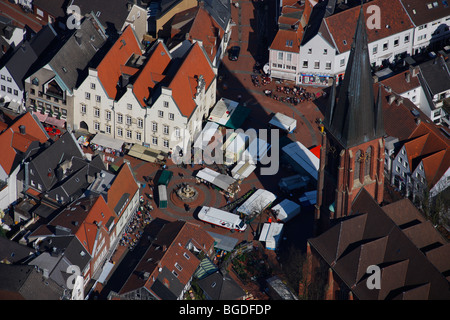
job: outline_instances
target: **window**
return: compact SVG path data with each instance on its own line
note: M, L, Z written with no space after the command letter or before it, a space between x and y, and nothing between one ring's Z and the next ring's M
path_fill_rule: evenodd
M7 88L3 85L1 85L1 91L5 91L6 89Z
M284 66L281 64L277 64L278 69L279 68L282 68Z
M383 51L386 51L388 48L388 42L385 42L383 45Z
M174 130L175 130L175 135L177 139L180 138L180 130L177 126Z
M11 77L7 77L7 81L10 82L12 82L12 78Z
M133 138L132 137L132 131L130 130L126 130L126 137L129 139Z
M99 116L100 118L100 109L98 108L94 108L94 116L98 118Z
M326 64L325 69L327 70L331 70L331 62L327 61Z
M88 92L85 93L85 98L86 100L90 100L90 93Z
M106 115L106 120L109 120L107 121L111 120L111 112L112 111L106 110L105 117Z
M409 36L410 38L409 34L407 35L405 35L404 39L404 43L409 43Z
M1 79L4 80L6 79L5 75L1 75Z
M18 90L14 90L14 95L17 96L18 96Z
M175 267L180 271L182 271L183 268L177 263L175 263Z
M305 60L303 62L303 68L308 68L308 62L309 61Z
M127 125L131 125L132 123L132 117L128 115L126 117L126 123Z
M98 122L94 122L94 130L99 131L100 129L100 123Z
M106 125L105 127L105 131L107 134L111 134L111 125Z
M345 59L346 58L340 60L340 65L342 68L345 64Z
M312 48L308 48L308 54L312 54Z
M163 133L167 135L169 134L169 126L165 125L163 125Z
M158 128L158 123L154 122L152 122L152 130L153 132L157 132Z
M174 114L173 113L169 113L169 120L174 120Z
M96 96L96 102L101 102L101 96L97 95Z
M154 145L158 145L158 138L154 136L152 138L152 144Z
M118 128L117 131L117 135L120 137L124 136L123 135L123 129L122 128Z
M86 108L88 107L84 104L81 104L81 113L84 114L86 113Z
M144 127L143 126L143 120L139 118L138 120L137 118L137 126L140 128Z
M190 258L190 256L186 253L184 251L183 255L185 258L189 260Z
M178 277L178 273L174 270L171 272L176 276L174 277Z
M164 105L165 108L168 108L169 106L169 102L168 101L164 101L163 105Z
M132 104L127 104L127 108L128 110L132 110Z
M377 54L378 50L378 46L376 45L374 45L373 50L372 48L373 54Z
M123 124L123 115L122 114L118 114L117 117L117 122L121 124L122 122Z
M278 52L278 60L283 60L283 52Z
M291 53L287 53L286 58L287 61L290 62L292 61L292 54Z
M323 55L327 55L328 51L328 49L324 49L323 51Z
M158 117L163 118L164 114L164 112L160 110L158 112Z
M91 89L94 90L96 89L96 87L95 83L91 83L90 86Z
M169 148L169 140L165 139L163 141L163 145L165 148Z
M399 44L399 38L395 38L397 39L394 39L394 47L397 47Z
M314 64L314 69L319 69L320 67L320 61L315 61Z
M136 140L141 141L142 137L141 133L140 132L136 132Z
M400 173L400 167L398 166L396 166L396 172L399 173Z

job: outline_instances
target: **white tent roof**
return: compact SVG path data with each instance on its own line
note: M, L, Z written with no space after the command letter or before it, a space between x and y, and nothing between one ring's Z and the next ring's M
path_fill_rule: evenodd
M96 144L104 147L109 148L116 150L121 150L124 142L122 140L114 139L106 135L98 133L91 141L92 144Z
M261 232L259 239L259 241L262 241L266 243L266 248L274 250L277 246L279 241L281 238L282 231L284 226L282 223L265 223Z
M285 199L271 209L275 212L277 212L277 219L281 220L286 222L287 221L295 215L300 212L300 205L288 199Z
M269 124L271 124L289 132L296 128L297 123L297 120L291 117L285 115L279 112L277 112L272 118L269 122Z
M214 122L207 122L205 126L197 138L194 144L194 148L198 148L203 150L209 143L216 132L219 126L220 125Z
M237 107L238 106L238 102L224 98L221 98L221 99L217 101L214 107L209 116L208 120L211 121L224 125L226 124Z
M211 183L224 190L227 190L236 180L233 178L227 175L219 173L208 168L204 168L197 173L197 177L205 180Z
M242 214L249 215L253 213L260 211L270 205L274 201L276 200L276 196L269 191L262 189L258 189L236 210Z
M300 142L296 141L289 144L281 149L304 169L313 177L317 180L318 178L318 172L320 163L320 159L316 156Z

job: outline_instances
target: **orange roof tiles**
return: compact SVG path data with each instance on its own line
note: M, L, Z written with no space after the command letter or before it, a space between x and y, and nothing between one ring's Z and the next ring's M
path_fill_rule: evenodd
M145 99L149 98L150 92L156 85L156 81L162 81L164 78L163 74L171 60L170 54L165 46L162 42L158 42L153 50L141 72L138 76L133 86L133 91L137 99L143 108L147 106Z
M7 174L9 175L13 169L15 159L17 155L17 151L26 152L33 141L37 141L41 143L46 142L49 138L45 131L37 120L29 113L27 113L22 116L18 117L11 126L0 134L0 146L2 150L0 160L0 164ZM19 127L23 125L25 128L25 134L21 134Z
M136 192L138 191L139 187L129 166L125 162L121 167L119 171L113 181L108 191L107 196L107 204L111 211L114 212L115 207L123 195L123 194L128 193L130 194L128 201L130 201ZM120 217L122 212L115 213Z
M189 117L196 108L196 104L194 100L196 94L198 78L202 75L205 82L205 89L209 89L208 88L215 78L215 74L208 60L199 44L197 42L193 44L181 65L171 81L169 86L172 90L173 97L183 115Z
M141 55L141 48L132 28L128 25L122 34L114 44L97 67L98 75L99 79L103 86L106 92L110 98L115 98L117 93L117 83L123 71L128 74L130 71L132 76L137 70L132 71L129 67L124 69L126 63L133 54Z
M270 46L270 49L275 50L299 53L301 40L303 36L303 30L300 26L298 30L293 30L279 29L275 37Z
M385 10L381 9L381 14L382 16L380 29L367 29L368 41L370 43L403 31L414 28L414 27L402 5L399 0L374 0L363 4L363 12L366 20L374 14L370 10L367 14L367 6L375 5L381 8L389 8L389 10ZM330 16L324 19L330 33L337 47L336 49L341 53L345 52L350 50L355 31L360 10L360 6L355 7Z

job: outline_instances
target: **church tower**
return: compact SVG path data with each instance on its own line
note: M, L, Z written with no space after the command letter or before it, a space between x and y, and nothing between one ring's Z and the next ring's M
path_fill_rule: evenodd
M322 141L316 210L316 219L328 222L334 219L346 216L350 213L353 200L361 189L365 188L378 203L382 203L384 184L384 130L381 95L381 87L377 91L377 96L375 100L373 79L371 73L364 14L361 6L355 34L352 44L344 78L337 87L333 82L323 125Z

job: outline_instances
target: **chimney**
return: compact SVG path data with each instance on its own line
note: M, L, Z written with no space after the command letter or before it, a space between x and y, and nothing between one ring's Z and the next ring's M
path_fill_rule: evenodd
M415 118L416 125L419 125L421 123L421 119L418 117Z
M373 77L373 83L378 83L379 77L375 75Z
M395 98L395 95L391 94L390 96L389 94L388 101L389 105L390 105L394 102Z
M406 72L405 75L405 79L407 83L410 83L411 73L410 72Z
M412 73L412 77L416 77L418 73L419 72L418 67L412 67L411 65L410 70L411 75Z
M24 135L26 134L26 129L25 125L20 125L19 128L19 132Z
M403 103L403 97L398 97L400 98L396 99L396 102L397 106L398 106Z

